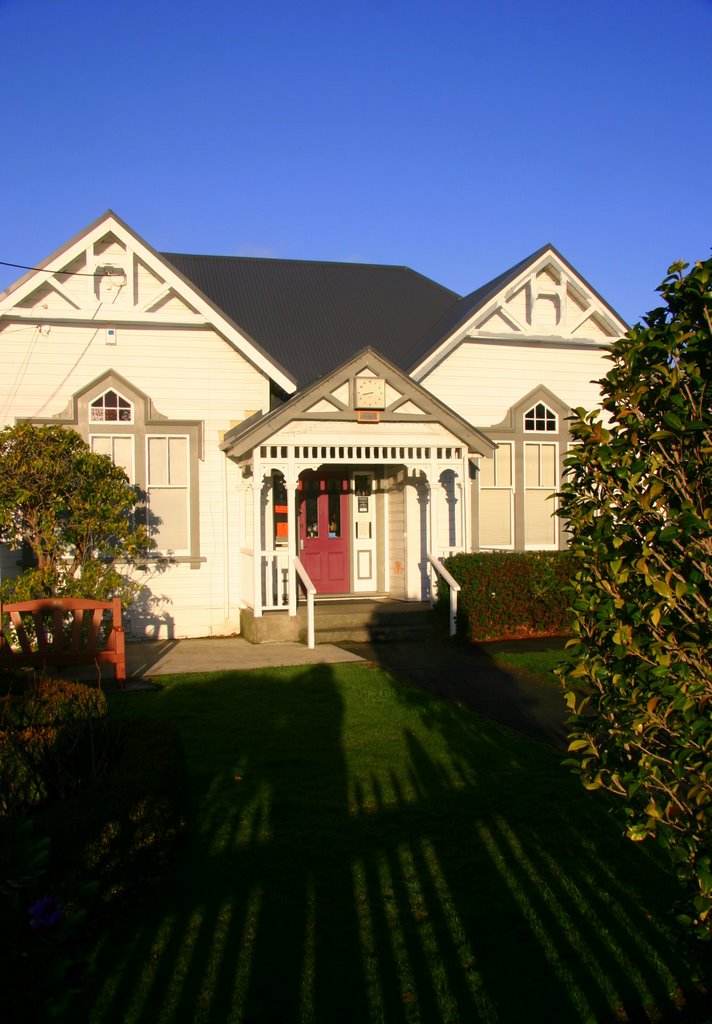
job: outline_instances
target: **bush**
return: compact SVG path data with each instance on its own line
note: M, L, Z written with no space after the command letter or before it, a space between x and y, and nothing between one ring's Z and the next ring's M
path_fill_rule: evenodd
M107 702L104 694L83 684L48 678L38 679L18 674L7 678L6 692L0 699L0 817L20 817L38 806L56 799L63 799L78 791L103 771L110 755L110 738L107 720Z
M565 594L574 566L569 552L530 552L522 553L488 552L455 555L445 560L444 565L462 587L458 597L458 635L470 641L539 636L564 635L570 630L569 601ZM438 580L440 604L449 602L449 588Z
M105 600L113 596L121 596L125 604L141 589L126 572L142 562L155 545L138 513L145 497L130 483L125 472L106 455L96 454L76 431L57 424L38 426L25 422L0 430L0 541L15 550L24 548L31 556L35 565L20 576L4 580L0 585L0 594L6 602L62 595Z
M121 752L109 770L89 788L71 799L48 808L41 816L41 830L51 838L51 869L53 874L62 875L75 870L79 878L98 882L100 899L106 902L134 891L142 884L160 874L185 826L185 755L178 733L170 726L147 718L130 720L123 727Z
M686 265L675 265L660 290L667 304L653 311L611 347L612 368L601 382L605 425L598 414L579 410L571 429L576 442L567 459L568 471L559 513L569 521L576 566L574 575L575 642L560 673L572 712L570 742L574 765L588 789L604 788L619 796L628 837L637 842L653 837L667 848L678 875L688 888L689 905L679 918L712 940L712 554L712 259L685 273Z

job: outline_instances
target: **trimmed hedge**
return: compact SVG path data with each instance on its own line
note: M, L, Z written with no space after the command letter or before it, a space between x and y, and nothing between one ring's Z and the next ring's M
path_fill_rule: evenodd
M50 872L56 877L75 872L78 879L98 883L100 900L108 902L133 892L147 881L159 876L185 827L185 754L179 735L173 727L149 718L136 718L123 724L121 752L108 771L90 787L77 796L51 806L37 819L37 826L51 841Z
M453 555L442 563L462 587L458 597L458 636L469 641L563 635L570 633L571 623L568 588L573 571L573 559L568 551L556 552L485 552ZM438 580L438 598L440 605L449 602L449 587Z

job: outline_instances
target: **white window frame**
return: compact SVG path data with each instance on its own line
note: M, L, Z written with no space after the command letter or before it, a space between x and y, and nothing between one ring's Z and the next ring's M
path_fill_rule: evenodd
M99 395L88 403L88 424L90 428L94 424L122 424L135 425L134 403L129 400L114 387L108 387ZM103 400L110 393L115 394L118 399L126 403L129 407L129 419L124 419L118 418L114 420L104 418L96 419L93 416L94 407L96 403ZM102 407L104 412L106 407Z
M532 405L529 409L524 412L522 417L523 431L526 435L537 434L546 435L550 436L559 432L559 419L558 414L551 409L546 402L539 400ZM532 416L536 424L538 417L536 411L540 405L544 411L544 421L546 425L542 428L540 427L527 425L527 418ZM553 416L553 420L549 419Z
M543 436L536 440L524 440L522 448L524 488L524 499L526 503L526 494L530 491L537 491L555 495L559 488L560 476L559 441L545 440ZM541 480L541 449L544 444L554 448L554 464L555 476L553 485L530 484L527 478L527 455L526 450L527 446L534 446L539 449L538 464L538 476ZM552 544L543 545L539 544L534 545L524 542L524 550L535 550L546 551L559 549L560 523L555 514L558 509L558 500L555 496L550 504L554 527L554 540ZM526 514L525 516L525 539L526 537ZM537 432L543 435L546 432Z
M488 551L496 550L505 551L513 551L515 547L515 502L516 456L516 446L512 440L500 441L493 438L499 449L508 447L510 451L510 485L502 485L497 483L498 471L496 453L492 457L493 469L493 484L482 485L478 478L480 496L484 491L509 491L510 495L509 505L510 543L506 545L493 545L483 544L480 537L479 550Z
M166 490L183 491L186 511L186 534L187 546L181 548L169 549L171 554L180 555L190 555L191 524L191 439L189 434L174 432L147 432L145 438L145 468L147 504L146 509L147 525L150 533L151 494L152 488ZM170 483L152 484L150 478L151 466L149 453L150 441L163 440L169 443L171 439L185 440L185 468L184 473L185 483L174 485ZM168 554L168 550L164 549L157 543L156 552L163 554ZM157 542L160 540L160 533L156 536L152 535ZM170 456L167 463L170 471Z

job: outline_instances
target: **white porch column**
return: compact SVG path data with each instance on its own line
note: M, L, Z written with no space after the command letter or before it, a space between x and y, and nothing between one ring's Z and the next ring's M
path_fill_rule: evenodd
M438 550L439 533L438 530L439 523L438 516L438 509L441 486L437 464L433 462L430 466L428 472L428 479L430 502L430 540L428 548L428 552L433 554L436 558L440 557Z
M262 565L263 561L262 552L262 503L263 475L262 467L258 455L254 454L253 459L253 573L254 617L262 617L264 598L262 584Z
M465 447L460 474L461 488L462 530L462 543L463 551L468 552L472 551L471 494L472 486L471 488L469 465L470 467L469 455Z
M288 577L289 581L288 596L288 613L291 618L297 615L297 590L298 584L297 575L291 563L295 553L301 558L301 553L299 549L298 511L297 507L298 485L298 472L294 467L290 467L288 472L284 474L285 486L287 493L287 513L289 563Z

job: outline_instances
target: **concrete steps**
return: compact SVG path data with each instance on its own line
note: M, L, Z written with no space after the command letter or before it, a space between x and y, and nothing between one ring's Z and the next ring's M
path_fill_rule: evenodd
M389 600L346 599L330 601L320 600L315 603L315 643L366 642L384 643L411 640L427 641L435 635L436 629L432 610L429 603L397 601ZM300 640L306 642L306 607L300 606L298 611Z

